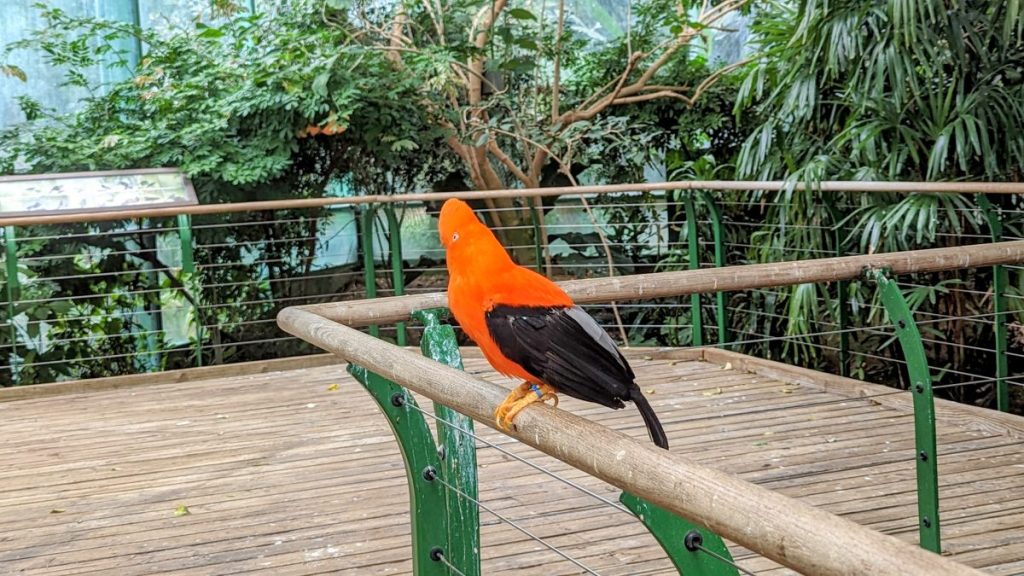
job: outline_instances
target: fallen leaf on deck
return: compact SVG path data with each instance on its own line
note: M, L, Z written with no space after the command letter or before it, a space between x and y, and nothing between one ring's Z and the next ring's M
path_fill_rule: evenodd
M58 514L63 513L67 510L60 508L53 508L55 509L51 509L49 513L52 514Z
M339 384L335 383L327 387L327 391L338 391L339 389Z
M189 509L186 505L180 505L175 509L174 514L176 516L181 516L190 515L191 513Z
M702 393L702 395L706 396L710 396L719 395L723 392L721 387L717 387L713 390L707 390Z

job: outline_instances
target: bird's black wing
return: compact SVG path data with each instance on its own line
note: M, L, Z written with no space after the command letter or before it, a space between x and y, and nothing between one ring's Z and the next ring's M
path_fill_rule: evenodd
M633 372L611 339L592 317L578 307L531 307L499 305L486 314L486 322L492 338L504 355L522 366L545 383L570 396L614 408L623 408L622 400L631 400L631 391L635 388Z

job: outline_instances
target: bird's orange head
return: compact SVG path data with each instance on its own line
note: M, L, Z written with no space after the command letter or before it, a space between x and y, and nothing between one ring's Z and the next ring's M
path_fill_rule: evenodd
M439 220L439 232L441 243L447 248L452 248L454 244L467 235L478 231L483 226L467 203L461 200L453 198L446 201L442 207Z
M485 276L484 269L493 270L502 269L513 265L509 256L490 229L479 220L468 204L458 199L449 199L443 205L439 220L439 231L440 239L446 250L446 264L452 275L465 273Z

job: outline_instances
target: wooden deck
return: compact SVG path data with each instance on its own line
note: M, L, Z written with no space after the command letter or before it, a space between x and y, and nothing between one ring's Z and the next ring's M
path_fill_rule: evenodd
M365 392L339 367L315 358L307 368L244 375L240 367L171 374L172 379L202 378L194 381L159 383L160 375L0 393L0 480L0 574L63 575L205 574L354 575L410 573L407 497L401 461L388 427ZM710 465L904 539L916 541L913 427L906 393L721 352L678 351L632 351L639 382L664 422L674 448ZM944 547L955 559L999 575L1024 574L1024 419L942 402L939 408L941 483ZM637 521L488 447L479 449L481 501L538 534L603 575L673 574L669 561ZM481 516L484 574L577 575L580 570L484 511ZM613 499L618 491L483 426L479 436ZM636 409L613 411L565 398L562 407L647 441ZM759 574L787 573L772 562L733 547L740 564ZM498 380L479 359L469 358L468 370ZM263 365L264 371L293 363Z

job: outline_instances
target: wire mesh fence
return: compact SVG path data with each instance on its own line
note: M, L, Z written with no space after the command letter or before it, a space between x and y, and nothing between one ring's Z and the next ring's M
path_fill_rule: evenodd
M288 305L444 290L447 278L436 228L440 201L219 214L70 225L5 227L3 258L4 290L0 291L0 376L6 384L23 384L266 359L314 352L308 345L281 332L275 324L276 312ZM965 195L900 210L901 203L925 194L877 200L880 194L677 190L548 197L538 211L525 199L473 203L516 259L558 280L824 257L991 241L993 235L983 206ZM585 307L619 340L632 345L688 346L712 345L879 382L906 386L900 352L871 283L866 280L832 285L806 285L731 293ZM1017 390L1024 334L1016 317L1023 308L1020 267L1005 267L1011 281L1000 293L1012 315L1005 318L1010 335L1005 350L997 350L992 270L900 277L899 282L915 313L933 362L937 387L956 399L992 405L999 355L1009 363L1003 382ZM1019 238L1024 209L1015 196L1001 196L997 211L1005 240ZM413 344L418 339L416 325L378 327L383 337Z

